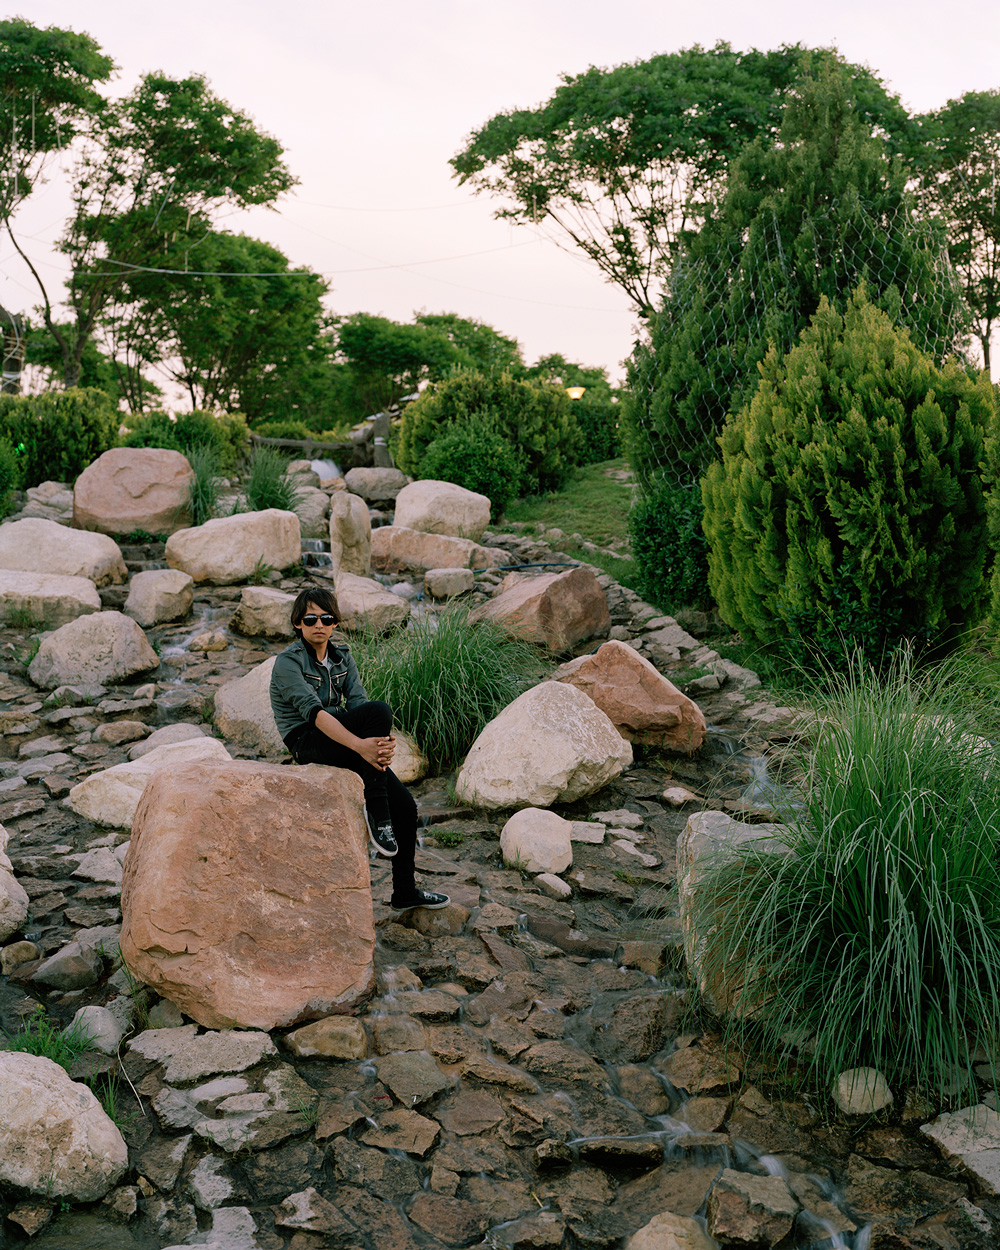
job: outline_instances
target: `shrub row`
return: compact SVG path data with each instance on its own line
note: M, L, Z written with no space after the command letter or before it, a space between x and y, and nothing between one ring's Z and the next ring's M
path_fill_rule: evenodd
M17 486L27 488L48 480L73 481L88 464L104 452L117 444L120 416L106 392L93 388L77 388L31 396L0 395L0 436L10 444L17 458Z
M231 473L246 456L249 446L249 435L245 417L240 413L224 414L195 410L179 413L175 418L162 411L155 411L129 419L129 428L122 441L127 447L150 447L172 449L187 454L198 448L207 448L213 452L220 472Z

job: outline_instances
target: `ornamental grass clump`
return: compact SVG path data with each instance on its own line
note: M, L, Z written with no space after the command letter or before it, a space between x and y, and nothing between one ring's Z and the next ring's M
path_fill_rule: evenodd
M422 616L387 642L369 634L351 643L352 650L369 698L390 703L397 726L416 740L435 773L450 771L464 756L483 727L541 676L539 653L528 643L509 637L488 621L470 625L466 610L456 606L435 616Z
M249 459L244 491L247 510L252 512L274 509L294 512L299 499L299 491L287 474L289 460L274 448L259 445L254 447Z
M868 1066L944 1098L974 1084L971 1059L978 1046L996 1056L1000 1029L1000 882L996 868L1000 838L1000 757L993 743L977 735L975 722L956 695L951 665L919 676L904 652L881 678L856 657L819 709L805 766L804 801L782 814L786 828L777 848L750 844L704 865L693 902L696 931L706 936L700 971L708 985L723 985L747 1013L729 1027L744 1045L757 1040L782 1053L801 1042L797 1071L803 1080L814 1077L826 1088L843 1070Z

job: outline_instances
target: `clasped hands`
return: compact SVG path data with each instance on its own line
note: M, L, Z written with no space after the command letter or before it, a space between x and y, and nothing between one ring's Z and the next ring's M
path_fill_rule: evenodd
M385 771L391 764L394 754L396 743L395 737L391 735L383 737L374 737L360 740L357 752L364 760L380 771Z

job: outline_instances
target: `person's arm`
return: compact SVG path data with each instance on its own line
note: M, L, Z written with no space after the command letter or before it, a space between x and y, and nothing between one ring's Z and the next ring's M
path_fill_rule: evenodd
M362 739L350 732L339 720L324 709L319 711L314 722L315 728L333 741L352 750L381 772L391 763L395 747L395 739L391 736Z

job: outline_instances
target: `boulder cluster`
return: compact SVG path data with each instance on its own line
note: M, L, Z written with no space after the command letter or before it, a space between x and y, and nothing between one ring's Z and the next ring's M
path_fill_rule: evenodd
M0 1244L56 1234L82 1245L216 1246L220 1250L408 1250L439 1246L643 1250L829 1245L988 1247L1000 1210L1000 1122L989 1102L942 1113L868 1069L841 1074L830 1107L814 1107L712 1029L693 995L720 1005L732 988L702 983L688 900L704 851L770 835L773 816L751 783L761 757L781 763L799 715L768 700L756 677L713 651L704 617L669 618L597 569L562 555L557 536L489 528L489 501L444 483L409 482L394 469L351 470L345 488L316 486L331 566L301 570L303 516L279 511L233 515L200 527L156 521L167 507L141 448L91 467L74 529L75 493L57 483L39 487L21 516L0 527L0 1026L15 1039L44 1003L48 1021L87 1034L91 1047L61 1066L45 1055L0 1049ZM550 671L483 728L453 778L429 776L419 743L401 740L396 770L410 781L421 813L420 881L451 896L446 909L392 912L388 862L369 859L357 777L284 758L266 697L270 663L289 638L288 607L301 586L335 584L348 627L391 634L418 613L463 596L473 614L536 644ZM102 501L124 519L96 524Z

